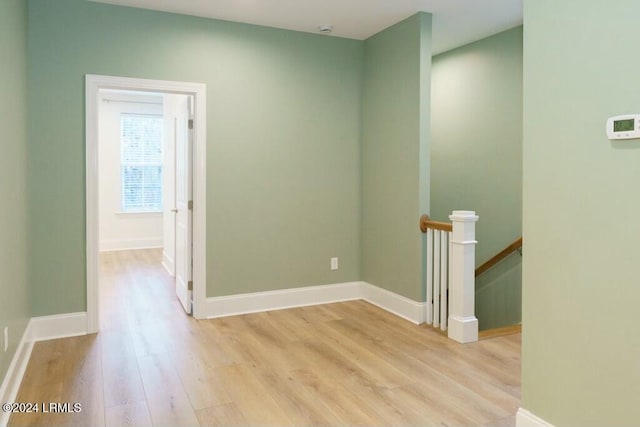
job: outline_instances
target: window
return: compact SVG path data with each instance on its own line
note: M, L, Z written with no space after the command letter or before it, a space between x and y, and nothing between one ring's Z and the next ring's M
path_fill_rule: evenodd
M162 210L162 181L163 167L162 162L163 158L162 139L163 118L158 116L151 116L127 114L121 114L121 172L122 206L123 212L156 212Z

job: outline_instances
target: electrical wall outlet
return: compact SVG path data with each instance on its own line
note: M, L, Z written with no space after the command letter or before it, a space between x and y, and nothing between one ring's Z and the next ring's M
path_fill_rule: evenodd
M332 257L331 260L331 270L338 270L339 266L339 258L337 257Z
M9 342L8 335L9 329L7 325L4 329L4 351L5 353L8 349Z

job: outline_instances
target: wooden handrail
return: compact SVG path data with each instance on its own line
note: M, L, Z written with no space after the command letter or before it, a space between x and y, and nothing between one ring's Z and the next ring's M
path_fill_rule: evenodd
M445 231L452 232L452 224L443 222L434 221L430 220L428 215L425 214L420 217L420 228L423 233L426 233L428 228L432 229Z
M523 240L521 236L520 238L515 241L508 246L496 255L475 269L475 276L477 277L485 272L494 266L515 251L523 247Z

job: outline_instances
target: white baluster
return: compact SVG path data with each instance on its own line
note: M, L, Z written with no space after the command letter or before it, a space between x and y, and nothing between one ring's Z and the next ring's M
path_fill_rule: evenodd
M451 238L451 253L450 261L452 265L449 290L450 308L448 337L462 343L478 341L478 321L474 314L475 294L475 246L477 242L475 238L475 222L479 221L474 211L453 211L452 215L449 217L453 224L453 230Z
M448 283L447 267L448 261L448 241L449 233L441 230L441 240L440 249L441 253L440 258L441 264L440 268L441 276L441 288L440 293L441 297L440 310L440 326L443 331L447 329L447 323L448 309L447 311L448 301L447 293Z
M434 309L433 318L433 323L434 327L438 327L440 322L440 253L440 240L441 231L437 230L434 233L434 256L433 267L434 271L433 288L433 305Z
M426 323L430 325L433 323L433 250L433 229L427 229L426 244L426 248L425 252L426 256Z
M447 310L447 320L450 315L451 311L451 281L453 264L452 259L452 232L448 232L448 252L449 256L448 263L448 287Z

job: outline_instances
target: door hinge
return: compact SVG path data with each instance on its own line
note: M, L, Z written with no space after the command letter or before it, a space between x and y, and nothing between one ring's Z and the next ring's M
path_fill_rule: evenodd
M188 129L191 130L192 130L194 125L194 121L193 119L189 119L188 122Z
M193 210L193 200L189 200L188 203L188 210Z
M191 291L193 290L193 281L188 281L188 290Z

